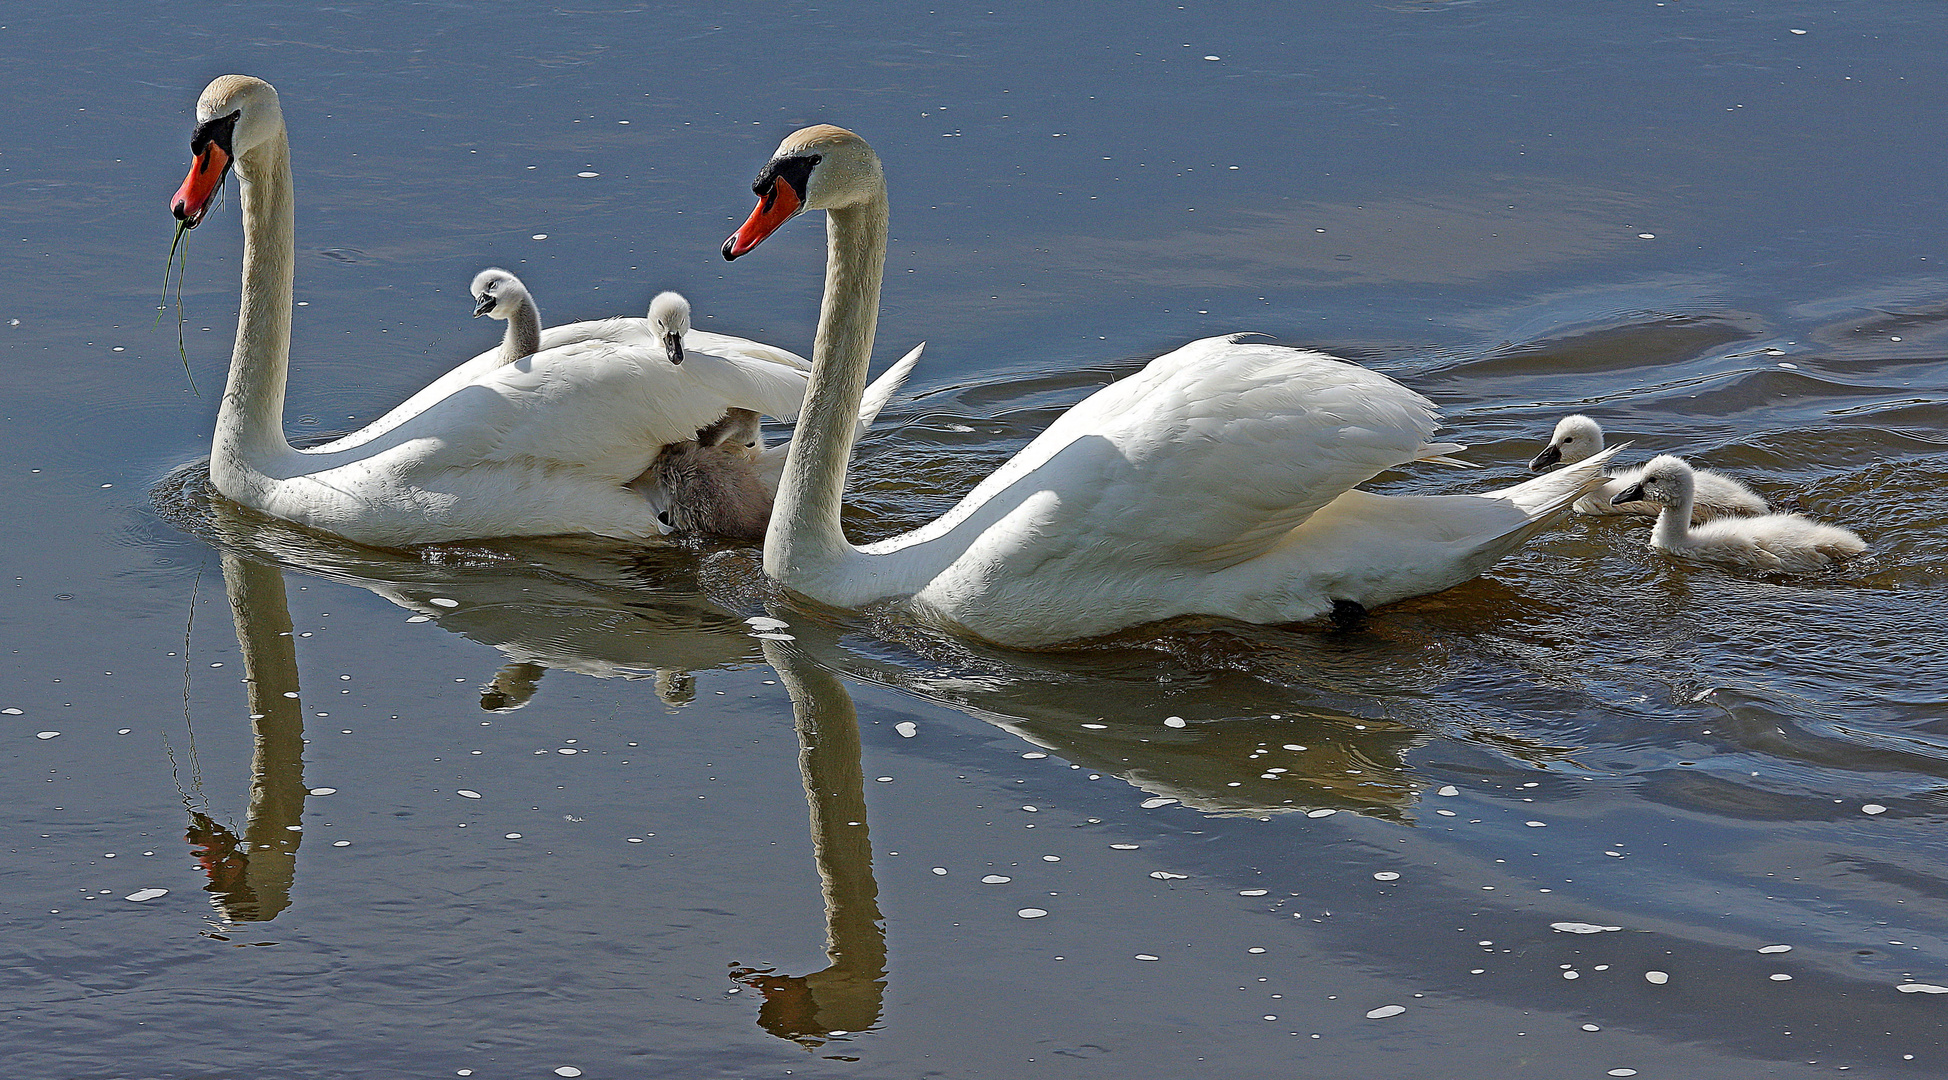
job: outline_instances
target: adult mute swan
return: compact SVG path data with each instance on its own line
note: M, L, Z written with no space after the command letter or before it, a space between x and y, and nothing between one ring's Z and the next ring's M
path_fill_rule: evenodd
M474 317L486 316L507 323L500 354L502 364L511 363L540 350L541 324L537 306L523 283L513 273L497 268L488 268L476 275L470 286L470 293L476 301Z
M659 507L658 519L674 533L748 541L763 540L790 442L765 447L758 413L733 407L720 420L697 432L694 438L664 446L638 485ZM681 362L683 340L690 331L690 304L679 293L664 292L652 300L648 319L675 364ZM862 436L918 360L921 349L915 348L867 387L854 424L854 439Z
M940 519L904 535L862 547L849 545L840 528L840 508L854 424L875 331L888 227L888 199L879 158L862 138L840 128L816 125L787 137L753 184L759 205L722 248L727 259L739 258L804 209L828 212L828 264L811 384L766 537L763 567L779 583L816 601L847 608L896 597L922 615L997 642L1020 647L1052 646L1170 617L1203 613L1265 624L1314 619L1348 603L1369 607L1450 587L1480 573L1590 486L1607 454L1500 491L1464 496L1387 497L1353 489L1382 471L1459 449L1428 441L1438 424L1432 403L1382 375L1319 353L1216 337L1192 342L1075 405Z
M1691 524L1697 472L1681 458L1665 454L1647 462L1636 482L1613 496L1620 504L1643 499L1661 507L1649 546L1680 557L1760 570L1795 572L1819 570L1839 560L1865 552L1867 544L1853 532L1796 514L1774 513L1759 516L1719 518L1697 526Z
M1765 500L1740 482L1714 470L1694 468L1696 496L1691 514L1694 524L1718 517L1765 514L1769 508ZM1604 434L1599 424L1589 417L1577 413L1563 418L1555 427L1549 444L1530 461L1529 469L1539 472L1559 462L1569 464L1577 463L1604 449ZM1645 499L1615 503L1613 498L1642 479L1643 467L1611 473L1602 486L1572 503L1573 511L1587 515L1629 515L1657 517L1662 507Z
M277 93L268 82L231 74L212 81L198 100L191 169L170 206L187 228L200 223L230 170L238 174L244 237L242 295L235 346L212 447L211 478L219 493L247 507L365 544L397 546L485 537L587 533L623 538L647 538L663 532L650 503L627 485L647 468L662 445L690 438L734 406L788 419L798 413L807 374L786 362L693 353L677 368L648 333L602 335L585 329L542 337L540 352L505 365L498 350L468 361L362 431L318 447L297 451L285 439L281 424L288 364L294 260L292 176L287 136Z

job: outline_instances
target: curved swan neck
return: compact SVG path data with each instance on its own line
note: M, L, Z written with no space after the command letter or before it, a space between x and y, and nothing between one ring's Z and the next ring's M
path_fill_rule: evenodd
M846 473L875 334L888 228L888 203L883 187L868 201L828 211L827 274L804 410L797 425L778 492L777 507L764 547L765 573L787 587L822 600L820 582L857 554L842 534L840 516Z
M242 292L234 350L217 422L212 454L212 475L219 489L231 494L226 485L275 455L291 452L282 427L291 328L294 267L294 200L288 141L282 131L236 161L244 239L242 262Z
M540 348L541 325L537 307L530 301L522 304L509 320L502 347L502 363L511 363L538 352Z
M1695 500L1695 492L1687 485L1679 489L1677 498L1661 507L1654 528L1653 542L1657 545L1669 548L1681 545L1688 539Z

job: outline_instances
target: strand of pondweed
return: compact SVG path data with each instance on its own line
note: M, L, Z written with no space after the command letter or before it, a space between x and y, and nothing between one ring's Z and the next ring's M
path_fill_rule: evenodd
M186 321L183 314L181 291L187 264L187 244L182 242L190 227L186 221L178 220L165 268L161 300L158 306L157 324L168 307L171 270L175 270L176 310L178 317L178 335L179 353L191 391L200 398L188 360L184 333ZM179 249L182 257L180 269L176 266Z

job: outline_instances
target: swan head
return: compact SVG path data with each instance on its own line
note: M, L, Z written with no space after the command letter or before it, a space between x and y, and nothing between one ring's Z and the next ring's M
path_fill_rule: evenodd
M1677 505L1693 498L1695 490L1695 476L1691 467L1681 458L1671 455L1659 455L1644 466L1635 484L1614 496L1610 502L1615 505L1639 501L1648 501L1663 506Z
M681 364L684 358L682 339L689 331L691 324L691 306L685 297L673 291L664 291L653 298L648 309L648 318L654 331L664 346L671 364Z
M722 253L728 261L748 253L790 219L807 210L844 208L884 196L884 177L880 160L869 144L853 132L831 125L815 125L788 135L751 185L760 202L742 227L725 242Z
M250 76L225 74L210 83L199 98L196 111L197 122L190 141L193 160L190 171L171 201L171 213L188 228L194 228L204 217L232 167L251 151L281 135L285 128L277 91L267 82Z
M534 305L532 297L521 281L512 273L499 268L488 268L476 275L470 286L470 294L476 300L475 317L485 316L500 320L510 320L520 309Z
M1540 471L1558 463L1573 464L1587 459L1604 449L1604 434L1597 422L1586 416L1577 414L1563 418L1555 427L1550 443L1528 463L1531 471Z

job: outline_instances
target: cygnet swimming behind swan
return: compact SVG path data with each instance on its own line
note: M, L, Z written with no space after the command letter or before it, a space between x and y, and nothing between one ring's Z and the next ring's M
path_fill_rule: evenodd
M1694 467L1695 495L1692 516L1694 524L1721 517L1765 514L1769 509L1765 500L1738 481L1713 470ZM1604 449L1604 434L1599 424L1588 416L1577 414L1562 418L1554 430L1550 443L1528 464L1531 471L1541 471L1557 463L1572 464L1585 460ZM1607 483L1572 504L1573 511L1587 515L1628 515L1658 517L1661 507L1649 501L1612 502L1616 495L1633 486L1642 478L1643 467L1611 473Z
M1863 553L1868 545L1854 532L1797 514L1774 513L1757 516L1719 518L1694 527L1691 522L1697 473L1680 458L1663 454L1643 467L1639 480L1613 497L1619 504L1645 499L1661 507L1649 546L1685 558L1769 571L1802 572L1822 569L1839 560Z
M487 316L508 323L500 355L501 364L512 363L540 350L541 322L537 307L530 293L517 276L503 269L490 267L477 274L470 287L470 293L476 301L475 317Z

